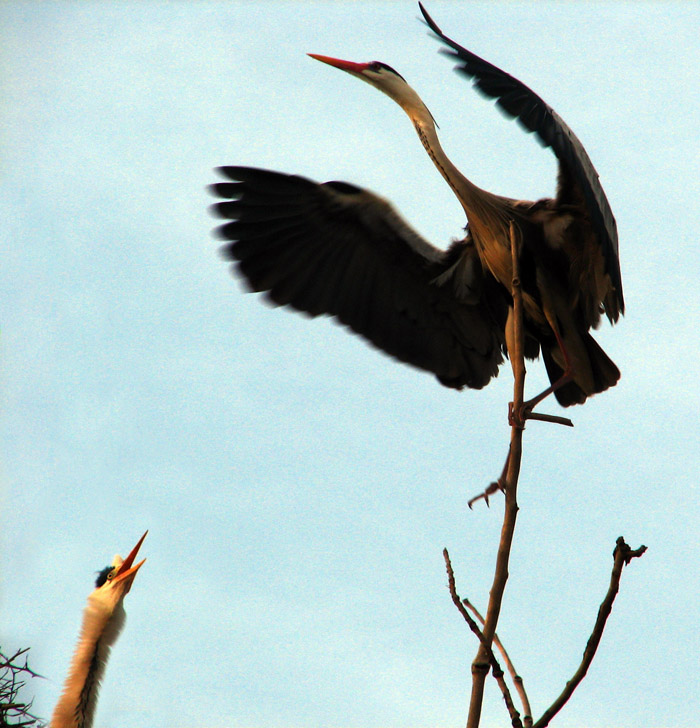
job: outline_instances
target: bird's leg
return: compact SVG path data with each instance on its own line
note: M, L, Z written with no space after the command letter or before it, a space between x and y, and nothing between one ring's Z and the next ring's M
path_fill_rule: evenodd
M573 380L573 366L563 341L556 327L552 327L558 345L562 354L564 360L565 366L563 374L557 381L553 383L537 396L523 403L522 410L526 419L536 405L558 389Z
M564 360L565 366L562 376L539 394L523 403L518 412L515 412L511 402L509 409L509 424L524 427L525 420L531 419L551 422L573 427L573 423L567 418L550 415L542 415L533 412L534 407L561 387L573 380L573 366L563 341L556 326L551 326Z

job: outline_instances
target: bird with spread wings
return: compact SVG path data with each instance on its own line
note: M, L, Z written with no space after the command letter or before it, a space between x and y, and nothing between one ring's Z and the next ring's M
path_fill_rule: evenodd
M459 72L474 80L474 86L553 151L559 162L557 196L532 202L510 199L479 188L456 168L441 147L431 112L399 73L383 62L355 63L313 54L309 55L370 84L398 103L412 121L421 143L463 207L467 220L466 237L445 250L433 246L410 227L384 198L346 182L317 183L302 177L249 167L231 166L218 168L225 181L210 186L220 201L212 206L214 214L228 221L216 230L227 243L222 250L253 291L264 292L274 304L290 306L311 316L330 315L394 358L433 373L444 386L482 388L496 375L513 338L510 231L513 225L520 251L519 266L523 294L526 356L533 359L541 353L552 386L526 404L531 408L552 391L562 406L576 405L616 384L620 371L589 333L605 314L612 324L624 313L616 224L598 176L582 144L557 113L524 84L446 37L419 3L428 28L447 46Z

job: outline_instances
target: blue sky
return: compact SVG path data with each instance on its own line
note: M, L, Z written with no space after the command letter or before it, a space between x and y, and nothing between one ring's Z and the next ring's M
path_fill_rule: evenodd
M402 110L370 87L306 57L306 52L391 64L418 90L438 121L444 149L471 180L495 193L534 200L554 192L555 159L459 78L418 21L414 2L146 3L4 2L0 7L2 81L0 302L2 645L31 647L31 664L48 679L34 684L36 712L48 717L60 691L94 575L118 551L124 555L147 527L146 563L125 603L129 619L107 669L96 725L126 728L463 725L475 645L449 599L441 551L450 548L461 594L485 606L502 514L501 500L469 512L465 502L499 473L508 441L506 412L512 384L508 367L484 391L459 393L441 388L431 376L394 363L326 319L310 321L246 296L217 253L205 189L217 164L248 164L366 186L389 199L428 240L446 246L465 223L458 203L432 166ZM532 422L526 429L518 527L499 632L525 681L538 715L575 670L607 583L616 536L650 551L628 568L595 664L558 726L697 726L698 518L698 273L698 5L694 3L433 3L427 7L449 36L531 85L571 126L589 151L618 221L628 315L595 335L623 372L619 386L570 411L574 430ZM506 718L496 688L488 685L483 726L504 725ZM531 364L526 391L536 393L546 382L542 366Z

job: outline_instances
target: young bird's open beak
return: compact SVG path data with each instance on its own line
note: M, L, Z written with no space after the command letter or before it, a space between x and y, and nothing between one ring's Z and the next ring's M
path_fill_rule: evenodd
M142 566L146 559L144 559L133 567L132 565L139 550L148 532L146 531L120 566L112 582L112 584L128 579L128 585L130 588L130 584L139 568Z

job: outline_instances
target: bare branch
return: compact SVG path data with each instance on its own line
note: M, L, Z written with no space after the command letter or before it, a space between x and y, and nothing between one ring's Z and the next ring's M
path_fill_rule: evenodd
M21 702L18 698L20 692L26 685L25 676L42 678L29 667L27 655L28 648L18 650L8 658L0 648L0 727L11 726L16 728L25 727L40 728L43 724L30 712L33 701ZM24 656L23 664L19 659Z
M485 682L489 667L488 654L495 632L508 574L508 565L518 509L517 502L517 485L521 460L523 423L512 419L511 424L511 442L505 469L505 509L493 583L490 592L483 632L483 640L472 663L472 687L467 724L467 728L479 728ZM514 224L510 223L510 238L513 272L512 287L513 309L512 317L513 335L509 353L514 376L514 398L510 410L518 413L522 410L525 378L523 313L521 285L519 275L519 241L516 236Z
M25 655L24 664L22 665L16 665L14 664L20 656L24 655L29 652L29 648L18 649L10 658L0 653L0 670L9 668L11 670L28 674L32 677L40 678L43 679L43 676L33 671L28 664L28 657Z
M509 690L504 678L504 673L497 660L490 645L484 645L487 652L488 658L492 673L500 689L510 717L513 728L523 728L519 713L515 707ZM477 637L483 646L485 638L480 628L464 607L463 601L468 603L467 600L461 600L457 593L454 575L448 551L444 548L443 553L447 569L449 589L453 602L467 623L471 630Z
M628 564L632 558L639 557L646 551L646 545L634 550L627 545L623 537L618 537L613 554L614 562L609 587L605 597L599 608L597 618L592 632L586 644L581 664L558 697L535 724L532 728L544 728L566 703L585 676L598 648L607 620L611 612L612 606L618 592L623 567Z
M511 660L497 634L494 634L494 643L501 654L520 698L523 709L523 722L524 728L531 728L533 723L531 707L524 686L524 682L521 676L517 673ZM479 622L483 625L484 621L483 617L473 604L467 599L462 599L462 605L473 612Z

